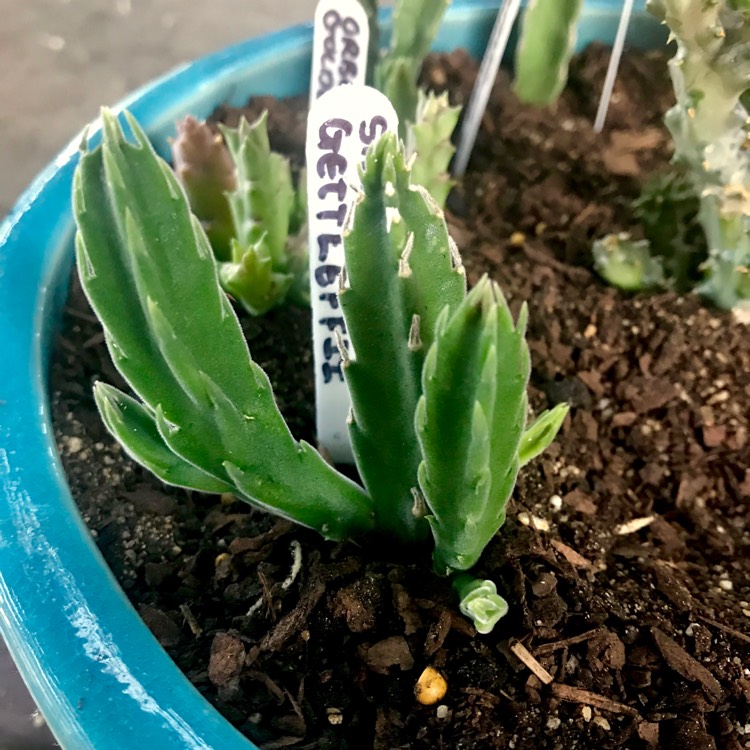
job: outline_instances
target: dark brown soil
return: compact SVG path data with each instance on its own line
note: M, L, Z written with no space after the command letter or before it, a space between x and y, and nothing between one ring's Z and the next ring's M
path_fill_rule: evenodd
M162 487L124 457L103 429L89 394L94 378L120 383L102 347L101 333L74 284L53 366L52 386L57 437L74 493L100 547L147 623L194 683L229 719L264 748L414 748L550 750L591 749L737 750L750 747L750 442L750 335L728 315L705 309L696 298L626 296L607 288L585 268L592 238L634 226L630 203L651 171L666 168L670 147L660 119L671 97L662 58L632 55L626 59L605 135L594 136L590 124L606 55L594 48L575 61L570 88L554 110L543 112L517 105L503 77L496 87L469 175L452 198L449 220L473 280L488 271L501 283L515 308L528 299L534 366L532 400L536 409L565 400L574 407L561 435L548 452L523 472L507 522L482 559L479 572L496 580L512 609L493 634L478 637L456 610L450 590L423 562L409 566L387 562L377 549L322 543L315 535L255 512L238 502ZM244 323L254 357L268 372L297 437L313 438L308 312L290 308ZM431 61L426 76L465 99L470 86L462 54ZM413 699L414 683L428 664L444 672L449 690L438 706L422 706ZM271 128L298 148L300 113L281 103L272 109ZM291 579L293 557L301 553L302 569Z

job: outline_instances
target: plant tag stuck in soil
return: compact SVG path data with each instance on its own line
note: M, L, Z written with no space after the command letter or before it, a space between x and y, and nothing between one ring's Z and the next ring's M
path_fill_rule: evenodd
M603 130L623 50L633 8L634 0L624 0L615 40L613 47L597 112L594 125L594 131L599 134Z
M312 70L311 76L310 97L311 104L329 90L343 84L365 84L368 57L369 29L367 15L361 4L356 0L320 0L316 8L314 20Z
M375 89L364 86L338 86L313 103L308 119L306 147L310 251L310 273L316 400L316 418L318 442L336 462L350 463L353 459L346 421L351 403L345 382L342 361L337 342L337 328L343 345L350 349L337 293L344 257L342 234L344 223L361 183L358 170L369 147L386 131L398 132L398 118L389 100Z
M454 176L461 177L465 173L476 139L492 88L509 41L511 32L520 10L521 0L504 0L498 12L477 76L467 107L452 170Z

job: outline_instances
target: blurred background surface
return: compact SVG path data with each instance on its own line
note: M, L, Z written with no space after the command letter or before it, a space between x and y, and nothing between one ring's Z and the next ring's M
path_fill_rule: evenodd
M182 63L240 40L311 19L316 0L101 0L0 0L0 219L5 215L34 176L96 115L101 105L114 103L130 91ZM0 750L44 750L55 746L17 674L0 639Z
M237 41L311 19L316 0L126 0L0 0L0 216L5 214L38 171L96 114L101 105L114 103L136 87L182 63Z

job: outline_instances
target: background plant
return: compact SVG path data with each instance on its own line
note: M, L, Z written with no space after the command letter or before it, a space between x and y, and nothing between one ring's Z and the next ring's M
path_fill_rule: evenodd
M514 89L520 101L541 106L552 104L559 96L567 81L569 64L575 48L577 22L583 5L583 0L529 0L523 14L518 44L516 48Z
M750 86L750 3L746 0L648 0L647 8L668 26L677 45L677 52L669 65L677 103L666 113L665 122L674 140L676 175L649 187L637 207L650 235L652 255L663 257L669 283L680 291L694 283L698 291L720 308L729 309L746 305L750 299L750 163L748 112L741 98ZM685 222L670 243L664 239L674 219ZM692 231L696 207L704 239L696 239ZM661 231L653 231L660 224Z
M406 143L408 156L414 158L419 178L418 183L426 187L442 207L453 184L448 173L448 166L455 150L450 138L457 125L461 108L450 106L447 94L437 95L419 87L418 82L424 61L433 43L450 0L395 0L390 46L380 54L377 49L379 35L376 20L377 0L359 0L370 17L370 46L372 67L370 76L374 85L389 98L399 118L400 135Z
M568 409L560 405L526 428L529 356L524 337L525 310L515 325L499 287L485 277L467 296L463 268L439 207L424 188L411 184L405 153L393 135L386 134L367 155L361 192L345 231L346 270L341 279L340 300L356 358L343 356L353 404L350 428L356 461L367 492L331 468L309 444L295 441L278 411L267 376L251 359L238 322L219 282L218 268L204 232L170 168L161 161L132 117L128 119L137 143L128 143L116 119L105 111L103 146L83 155L73 183L78 267L83 287L103 325L111 357L136 397L99 382L94 395L106 426L132 456L166 482L207 492L232 492L249 503L315 529L328 538L341 539L374 532L406 544L419 544L433 531L435 571L447 576L469 570L502 524L519 468L550 444ZM484 632L504 612L504 603L490 582L477 586L461 577L455 587L467 597L462 606Z
M308 260L307 256L305 179L301 177L295 190L289 159L271 151L267 130L267 113L251 124L243 117L237 129L221 126L221 136L208 125L188 117L178 125L178 134L172 145L174 169L185 188L196 216L202 221L220 265L220 278L225 289L253 315L262 314L289 299L298 304L309 304Z

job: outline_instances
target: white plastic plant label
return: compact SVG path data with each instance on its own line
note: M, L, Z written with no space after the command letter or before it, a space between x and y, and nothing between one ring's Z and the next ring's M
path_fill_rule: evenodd
M350 348L337 294L339 278L344 262L342 231L346 217L356 196L356 189L361 185L358 169L369 146L387 131L398 132L398 118L389 100L377 90L364 86L338 86L313 103L308 120L306 150L308 189L311 303L313 324L313 348L315 372L317 431L319 444L338 462L352 462L352 455L346 422L351 403L344 377L342 362L337 343L337 328L345 346Z
M329 90L343 84L365 84L368 55L369 29L366 12L358 0L320 0L316 8L314 20L312 70L310 92L310 100L311 104Z

